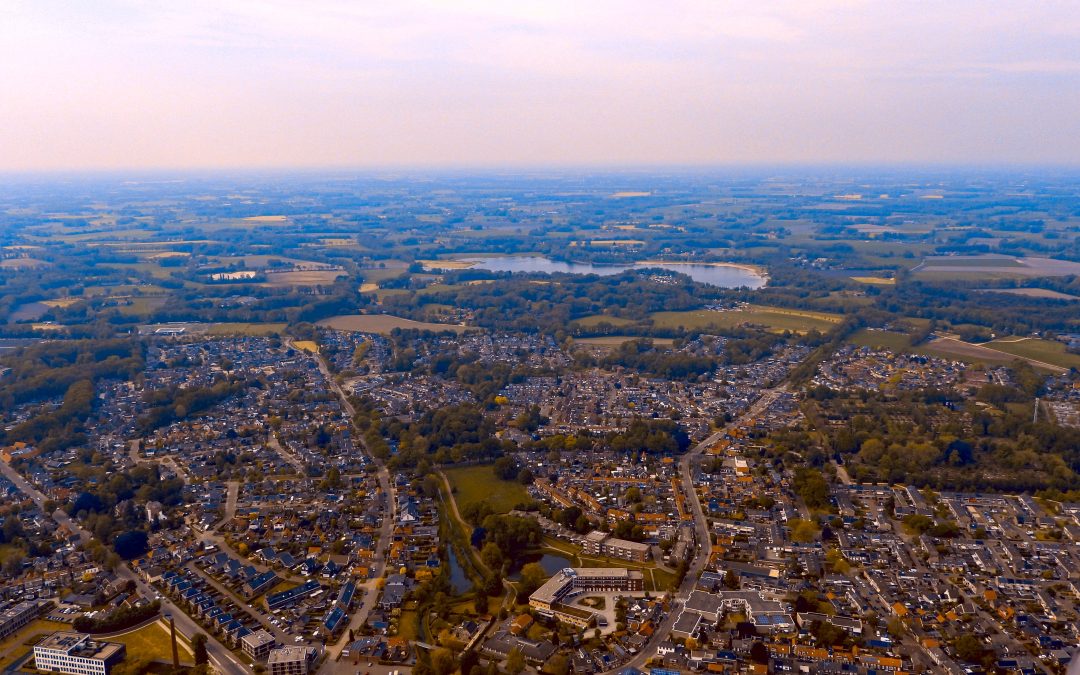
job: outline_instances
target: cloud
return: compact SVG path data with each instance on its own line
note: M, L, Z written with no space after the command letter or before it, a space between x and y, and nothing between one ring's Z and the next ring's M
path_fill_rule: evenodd
M1080 121L1063 111L1075 110L1080 89L1080 8L1070 2L883 3L854 0L747 2L704 0L545 1L417 0L374 2L255 0L98 0L93 3L56 0L0 1L0 166L7 168L138 166L508 163L659 163L856 161L1071 162L1080 148Z

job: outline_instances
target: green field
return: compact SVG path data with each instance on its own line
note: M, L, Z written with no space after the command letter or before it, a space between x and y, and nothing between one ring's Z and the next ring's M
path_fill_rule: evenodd
M132 661L143 660L171 662L172 658L171 644L168 630L159 622L154 622L135 631L106 639L125 644L127 648L127 659ZM178 633L178 650L181 663L193 664L193 653L187 641L181 638Z
M454 498L461 511L470 503L486 501L498 512L507 513L516 505L530 500L526 487L516 481L502 481L495 476L491 465L462 466L444 470L454 492Z
M799 333L804 333L814 329L825 333L841 320L840 315L802 310L792 310L760 306L752 306L747 309L720 312L708 310L702 310L678 312L658 312L651 315L654 325L659 328L677 328L682 327L688 330L702 330L730 328L747 324L760 325L773 332L789 331Z
M649 339L657 346L669 346L673 343L673 339L667 338L643 338L639 336L611 335L613 336L607 336L583 338L574 338L574 344L580 344L617 347L627 341L643 339Z
M206 331L208 335L234 335L257 336L265 336L284 333L287 326L285 323L218 323L210 325Z
M325 326L339 330L370 333L389 334L394 328L434 331L452 331L458 333L465 332L470 327L454 324L445 324L413 321L409 319L383 314L371 315L345 315L332 317L318 322L319 326Z
M983 346L1009 354L1067 368L1080 368L1080 355L1069 353L1063 343L1059 342L1034 338L1017 340L1008 338L991 341Z
M583 328L594 328L603 323L609 324L613 326L619 326L632 325L638 322L630 319L599 314L584 317L571 323Z
M849 343L860 347L883 348L898 352L906 351L910 346L910 337L903 333L889 331L861 329L848 338Z

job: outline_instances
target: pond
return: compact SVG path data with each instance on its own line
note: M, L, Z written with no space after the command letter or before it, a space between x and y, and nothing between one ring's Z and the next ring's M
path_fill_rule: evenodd
M539 256L509 256L505 257L493 257L471 258L466 261L474 264L474 269L502 272L526 272L613 275L630 269L659 268L685 274L698 282L723 288L747 287L753 289L762 287L766 282L766 277L750 268L733 265L698 263L641 262L617 265L595 265L591 263L570 263Z
M571 560L561 555L533 553L524 555L515 560L509 575L508 579L512 581L517 581L521 579L521 569L525 564L537 562L543 568L548 575L552 575L560 570L573 566Z
M448 549L448 554L450 569L450 584L455 594L462 594L472 589L472 583L457 560L454 549L451 545Z

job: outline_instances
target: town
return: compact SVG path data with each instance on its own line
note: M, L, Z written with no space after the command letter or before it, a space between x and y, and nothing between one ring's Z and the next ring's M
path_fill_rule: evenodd
M819 365L804 389L790 386L789 377L811 352L796 339L759 359L685 380L651 377L608 359L612 347L507 333L391 336L322 328L305 340L286 337L218 337L174 331L149 335L143 369L131 380L100 380L92 434L80 448L43 448L22 442L3 449L4 542L36 542L3 566L0 658L12 668L99 675L139 671L147 660L200 665L230 674L395 673L475 669L577 673L803 671L824 672L1064 672L1079 634L1080 504L1024 494L941 491L896 483L857 481L866 471L834 454L818 467L795 461L819 416L846 425L847 397L900 397L932 390L975 401L986 386L1011 386L1009 368L973 369L960 362L862 347L841 349ZM707 336L663 347L673 356L725 352L725 338ZM10 409L5 422L13 426L66 402L46 399ZM476 409L470 430L432 414ZM417 448L438 432L447 452L416 458ZM1047 403L1067 404L1073 385L1064 377Z

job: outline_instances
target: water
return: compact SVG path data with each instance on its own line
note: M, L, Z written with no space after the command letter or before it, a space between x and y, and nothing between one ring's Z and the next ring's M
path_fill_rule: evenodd
M456 558L456 553L451 545L448 549L448 555L450 567L450 584L455 594L461 594L471 590L472 586L471 582Z
M567 558L559 555L549 554L531 554L522 556L516 560L514 566L507 578L512 581L517 581L521 579L521 568L526 564L536 562L543 568L548 575L552 575L561 570L573 566L571 561Z
M656 262L615 265L595 265L591 263L569 263L538 256L510 256L506 257L489 257L468 259L475 264L475 269L502 272L530 272L553 273L594 274L605 276L617 274L630 269L659 268L688 275L697 282L724 288L748 287L754 289L762 287L766 281L765 276L745 268L692 263L668 263Z

